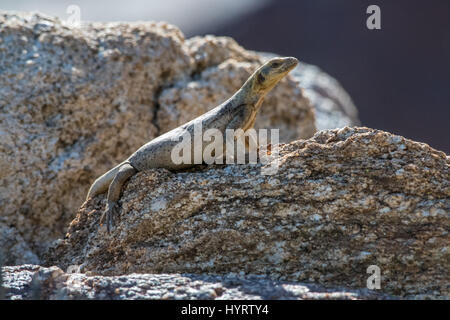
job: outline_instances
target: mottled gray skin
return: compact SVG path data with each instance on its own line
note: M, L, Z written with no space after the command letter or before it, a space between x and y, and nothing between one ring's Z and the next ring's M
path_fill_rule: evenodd
M209 129L217 129L225 135L226 128L235 130L242 129L244 132L253 127L256 115L266 94L291 70L298 64L298 59L291 57L271 59L253 73L240 89L230 98L219 106L187 123L164 134L143 145L126 160L97 179L93 184L88 192L87 199L108 191L107 198L108 202L107 207L100 220L101 224L106 217L108 233L114 223L113 219L117 212L117 203L123 185L127 179L138 172L154 168L165 168L171 170L184 169L195 165L193 159L193 145L191 149L192 160L190 164L183 163L175 164L172 160L172 149L179 144L183 135L187 131L193 138L195 126L201 123L202 134ZM212 142L202 140L203 149Z
M236 119L235 124L237 129L247 122L249 117L256 113L255 108L250 108L245 105L237 105L234 100L230 99L219 106L197 118L158 137L144 145L129 157L126 161L130 163L136 170L141 171L153 168L164 168L174 170L191 167L193 164L174 164L171 158L171 153L174 147L179 143L183 133L188 132L192 138L194 135L194 127L200 123L202 126L202 134L208 129L215 128L222 132L232 127L230 125L233 119ZM191 154L191 163L195 163L193 157L194 152L192 143ZM202 140L203 149L210 143Z

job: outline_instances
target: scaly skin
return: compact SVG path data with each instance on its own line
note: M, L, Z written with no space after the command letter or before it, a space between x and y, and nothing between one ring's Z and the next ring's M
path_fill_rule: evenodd
M106 209L101 218L100 223L107 219L107 227L108 233L114 223L113 219L117 212L117 205L122 187L126 180L138 172L153 168L165 168L171 170L183 169L194 166L194 160L189 164L174 164L171 158L172 150L179 142L186 129L193 137L194 126L201 124L202 134L209 129L217 129L224 134L226 129L242 129L244 132L253 127L256 115L266 94L291 70L298 64L298 59L291 57L271 59L253 73L240 89L230 98L215 108L191 121L152 140L141 147L127 159L97 179L92 185L87 195L87 199L108 191ZM203 150L210 142L203 141ZM193 146L190 154L193 156Z

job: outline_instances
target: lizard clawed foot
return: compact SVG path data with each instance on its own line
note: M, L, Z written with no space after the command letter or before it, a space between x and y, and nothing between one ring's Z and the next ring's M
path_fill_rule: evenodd
M102 215L100 219L100 226L101 224L102 226L106 219L107 232L110 233L111 230L115 223L115 218L119 213L117 204L114 202L109 202L107 205L105 210Z

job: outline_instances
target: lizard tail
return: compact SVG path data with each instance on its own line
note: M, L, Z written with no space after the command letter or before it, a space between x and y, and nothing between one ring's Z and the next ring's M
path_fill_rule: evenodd
M110 170L95 180L93 184L91 186L88 192L86 199L86 201L90 198L95 197L96 195L104 193L108 191L109 186L116 174L124 163L120 163L120 164Z

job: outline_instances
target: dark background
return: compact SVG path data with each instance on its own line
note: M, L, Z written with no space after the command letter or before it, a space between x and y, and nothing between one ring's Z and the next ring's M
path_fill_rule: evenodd
M231 36L247 49L273 52L282 55L292 55L308 63L315 64L337 79L350 94L358 108L363 125L392 132L419 141L428 143L433 147L450 153L449 125L450 115L450 0L398 0L376 1L354 0L305 0L301 1L273 0L264 7L232 20L221 26L191 31L186 36L210 34ZM370 30L366 28L367 6L375 4L381 8L381 30Z

